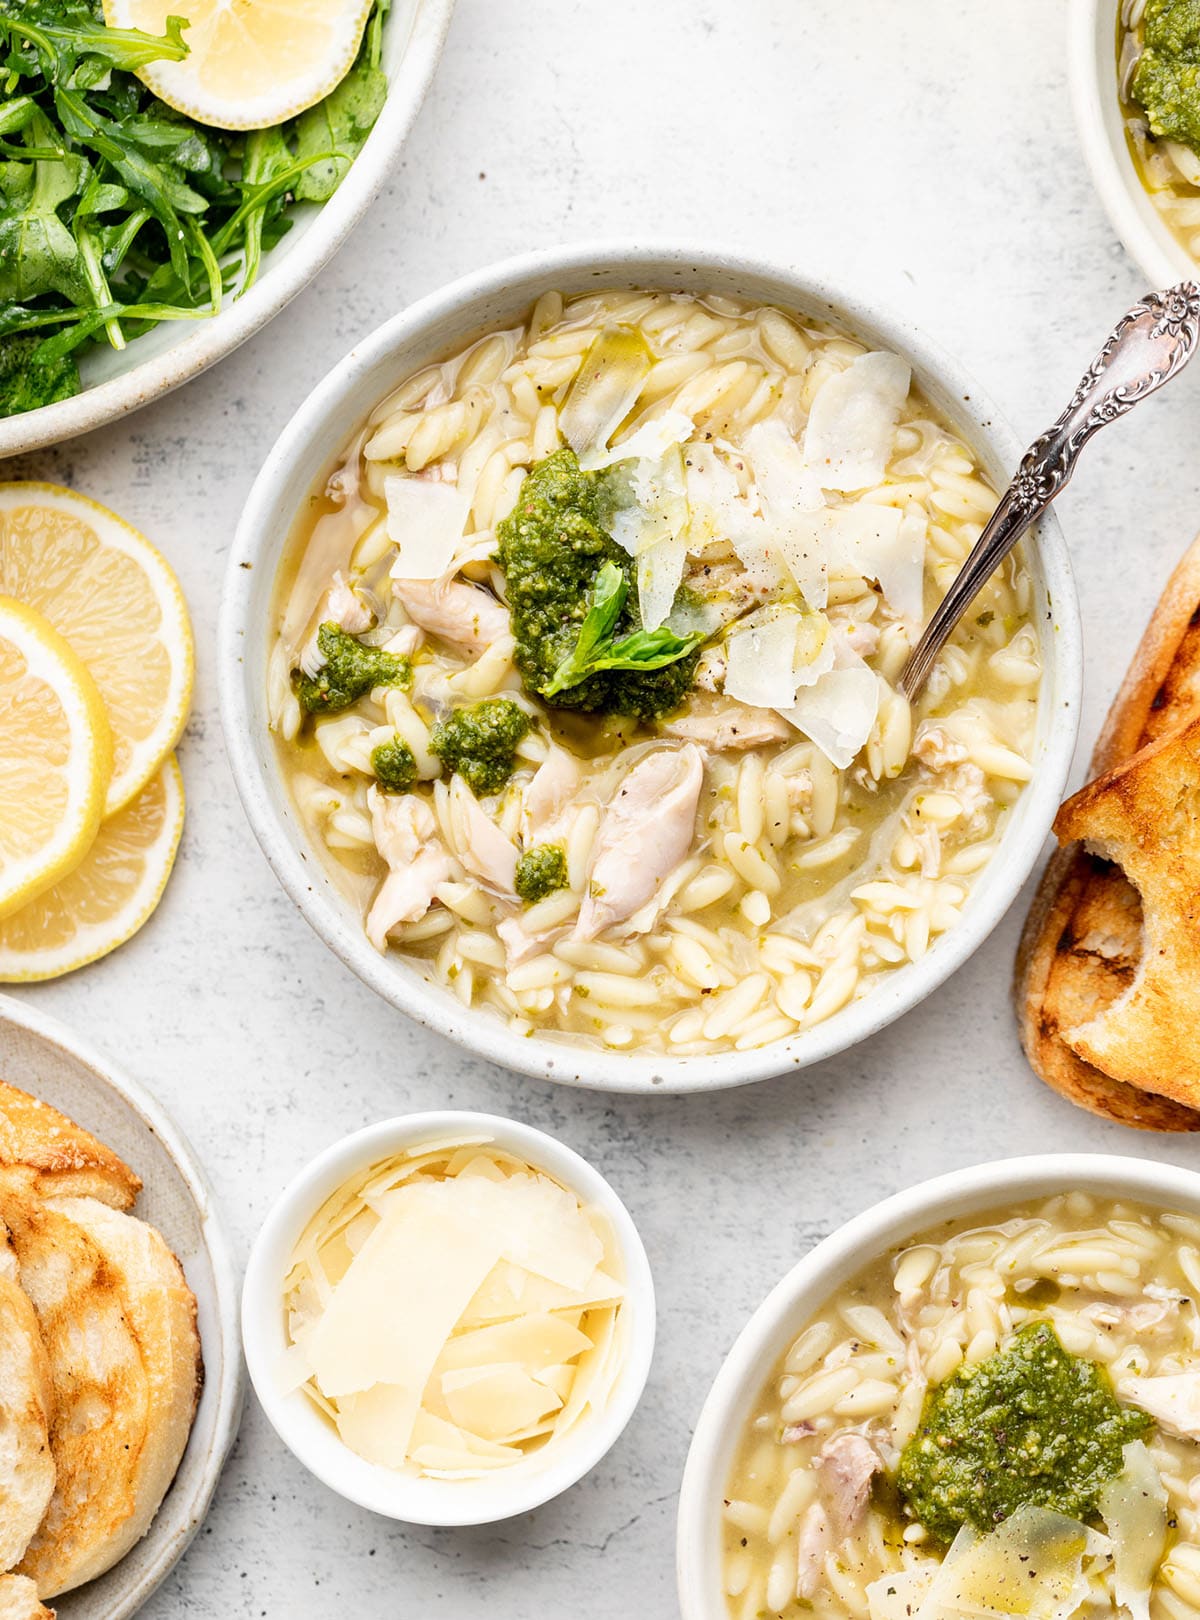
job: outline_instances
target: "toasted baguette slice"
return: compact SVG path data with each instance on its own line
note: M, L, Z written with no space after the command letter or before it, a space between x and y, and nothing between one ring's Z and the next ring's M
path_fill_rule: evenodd
M1149 1083L1134 1086L1105 1072L1074 1048L1070 1033L1093 1020L1130 992L1142 955L1142 901L1135 887L1119 868L1073 841L1056 851L1041 880L1025 926L1017 959L1014 992L1022 1042L1033 1068L1045 1082L1076 1103L1102 1116L1142 1129L1186 1132L1200 1129L1200 1095L1192 1107ZM1170 579L1122 684L1092 757L1092 774L1101 776L1200 713L1200 539L1187 552Z
M142 1186L140 1179L114 1152L55 1108L0 1080L0 1166L26 1165L38 1172L38 1190L45 1196L88 1196L119 1209L130 1208Z
M0 1575L0 1620L55 1620L55 1611L43 1606L38 1596L36 1585L27 1577L15 1574Z
M187 1441L202 1377L195 1302L177 1261L156 1231L134 1218L89 1198L39 1199L32 1172L0 1172L0 1212L10 1229L23 1287L34 1305L48 1354L55 1407L50 1439L58 1476L47 1513L18 1568L35 1581L42 1599L73 1589L113 1566L144 1535L174 1476Z
M17 1263L6 1234L0 1228L0 1569L10 1569L23 1556L45 1513L54 1488L55 1472L50 1443L52 1396L49 1363L34 1310L19 1283ZM0 1601L0 1620L5 1611Z

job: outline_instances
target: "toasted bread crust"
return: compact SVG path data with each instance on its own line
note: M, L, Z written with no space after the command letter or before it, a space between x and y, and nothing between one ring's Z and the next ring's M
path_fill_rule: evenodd
M19 1284L17 1264L5 1230L0 1227L0 1569L9 1569L19 1561L41 1522L53 1492L56 1474L50 1443L53 1401L49 1362L33 1307Z
M0 1080L0 1166L27 1166L37 1172L37 1190L44 1196L89 1196L120 1209L129 1209L142 1187L141 1179L109 1148L53 1107Z
M48 1509L19 1566L45 1599L73 1588L111 1568L145 1532L173 1477L185 1447L199 1391L200 1356L195 1303L177 1262L157 1232L134 1218L88 1198L41 1199L35 1171L8 1168L0 1172L0 1211L11 1232L23 1287L33 1303L49 1359L55 1409L50 1439L58 1476Z
M41 1604L35 1584L26 1577L15 1574L0 1575L0 1620L55 1620L55 1612Z
M1157 1075L1142 1071L1138 1085L1115 1078L1080 1054L1064 1033L1090 1021L1131 988L1141 953L1141 903L1137 891L1120 870L1089 855L1078 843L1069 843L1053 855L1042 878L1024 928L1016 962L1014 993L1021 1039L1032 1067L1046 1083L1080 1106L1109 1119L1142 1129L1178 1132L1200 1130L1200 1111L1179 1094L1165 1095ZM1200 711L1200 539L1191 546L1172 575L1131 664L1093 752L1092 772L1102 776Z

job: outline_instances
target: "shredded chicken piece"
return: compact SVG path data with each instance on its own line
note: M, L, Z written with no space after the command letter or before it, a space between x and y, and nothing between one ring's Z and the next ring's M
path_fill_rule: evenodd
M1142 1378L1132 1377L1121 1379L1118 1394L1151 1415L1167 1433L1188 1439L1200 1441L1200 1367L1183 1372Z
M579 786L581 775L578 761L565 749L552 743L548 754L524 790L522 802L522 828L526 843L539 842L552 842L563 835L570 819L564 814Z
M941 770L966 761L968 756L966 746L950 736L943 727L925 722L918 727L912 750L913 755L924 764L935 770Z
M325 661L318 644L320 626L331 621L348 634L359 634L371 627L374 615L347 582L343 574L339 571L334 573L331 586L321 597L313 622L311 634L299 654L298 663L302 671L312 679L318 674Z
M390 868L373 901L366 920L366 933L375 949L385 951L389 932L399 924L417 921L427 913L438 886L452 876L452 863L438 837L435 818L427 803L414 794L395 795L384 793L374 786L367 791L375 846Z
M483 652L495 641L510 632L510 617L507 608L487 592L453 579L434 582L398 579L393 581L393 591L410 618L423 629L477 654Z
M794 735L791 726L773 711L755 708L727 699L718 707L696 698L683 713L665 723L661 728L663 735L696 743L711 751L721 753L747 750L786 740Z
M1124 1327L1138 1334L1155 1334L1163 1328L1173 1325L1178 1313L1180 1301L1178 1297L1168 1296L1163 1298L1143 1300L1131 1305L1107 1300L1098 1302L1085 1308L1082 1314L1100 1326L1109 1327Z
M781 1432L780 1438L782 1445L794 1444L817 1433L815 1425L811 1421L806 1420L785 1426Z
M603 816L593 849L588 892L584 899L573 937L588 941L613 924L625 921L650 900L662 881L686 858L693 840L697 807L703 778L703 754L690 743L677 750L661 748L646 756L628 772Z
M515 899L515 872L518 856L515 846L481 807L467 783L455 774L450 787L450 816L461 862L485 887L506 898Z
M801 1521L797 1539L797 1577L796 1596L802 1600L811 1600L821 1588L824 1580L824 1560L834 1544L828 1516L823 1506L818 1501L810 1506Z
M882 1461L875 1447L860 1433L837 1433L828 1440L814 1460L813 1466L820 1470L822 1488L836 1540L840 1541L856 1529L865 1515L874 1475L882 1470Z

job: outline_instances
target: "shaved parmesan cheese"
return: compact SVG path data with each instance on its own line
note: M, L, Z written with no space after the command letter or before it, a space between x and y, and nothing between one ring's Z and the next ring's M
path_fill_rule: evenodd
M916 503L909 503L911 516L894 507L861 502L854 505L828 508L821 514L830 570L840 574L849 574L880 585L886 603L896 617L916 621L923 615L924 569L927 523Z
M1097 1503L1114 1550L1114 1589L1118 1603L1127 1608L1132 1620L1149 1620L1149 1595L1166 1547L1168 1524L1167 1491L1144 1443L1138 1440L1123 1447L1124 1467L1122 1473L1103 1488Z
M765 593L777 589L784 581L784 573L772 544L771 531L757 507L758 493L752 490L753 498L742 494L736 473L712 444L688 444L684 453L687 498L689 507L688 550L694 554L717 542L731 544L755 589Z
M868 1601L870 1620L911 1620L918 1612L936 1574L937 1566L931 1564L911 1570L901 1571L886 1575L867 1585L865 1590Z
M917 1615L917 1620L984 1620L990 1617L1020 1616L1032 1620L1067 1620L1087 1595L1089 1582L1084 1570L1084 1556L1097 1556L1108 1549L1108 1540L1073 1519L1041 1507L1024 1504L990 1534L980 1536L968 1527L960 1531L935 1577Z
M603 331L588 349L559 414L559 426L570 447L580 458L606 450L611 437L632 410L653 360L644 338L632 328L620 327Z
M746 434L745 446L751 460L766 528L809 607L823 608L827 601L827 558L820 542L820 528L813 521L825 502L822 491L793 437L778 418L754 425Z
M441 1388L453 1421L464 1429L503 1444L509 1437L530 1429L548 1414L558 1410L563 1403L555 1392L534 1378L520 1364L506 1363L491 1366L467 1367L448 1371L441 1378Z
M848 767L869 737L878 711L879 683L873 671L863 666L858 668L832 669L799 694L794 706L779 709L781 716L806 736L840 769Z
M896 421L909 392L911 372L908 362L888 352L872 352L856 358L845 370L828 379L818 391L812 405L805 434L804 458L822 488L850 492L881 483L892 448Z
M682 454L677 444L667 449L659 461L637 460L630 484L635 503L618 510L612 524L613 537L638 561L637 580L640 616L646 630L658 628L671 612L683 573L688 548L685 536L690 518Z
M755 616L731 631L725 643L726 667L724 686L725 695L757 707L787 710L795 704L800 687L812 685L834 666L835 642L824 614L806 614L787 606Z
M461 541L469 510L469 495L455 484L415 476L393 475L384 479L388 535L400 550L391 570L391 576L398 579L437 580L449 570Z
M672 409L645 423L625 439L609 449L588 450L579 457L580 465L584 470L598 470L628 459L660 461L668 450L687 441L694 430L693 420L683 413Z
M290 1345L278 1374L289 1390L300 1387L354 1451L380 1466L459 1478L520 1461L534 1448L554 1442L562 1412L578 1413L602 1404L611 1385L613 1327L622 1316L624 1288L613 1272L618 1257L606 1223L560 1183L482 1142L458 1139L371 1167L322 1205L297 1244L284 1282Z

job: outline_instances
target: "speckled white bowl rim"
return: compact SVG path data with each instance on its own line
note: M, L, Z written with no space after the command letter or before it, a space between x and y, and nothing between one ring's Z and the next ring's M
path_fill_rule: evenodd
M454 0L419 0L398 67L391 76L384 106L366 144L333 197L316 212L293 250L277 258L268 253L257 281L243 297L226 303L216 318L187 323L187 334L162 352L138 361L138 341L129 343L130 368L65 400L22 415L0 419L0 458L18 455L84 434L128 415L197 376L243 343L285 307L336 253L394 169L432 79L453 14Z
M244 1402L245 1377L240 1345L237 1273L222 1222L204 1171L191 1146L165 1110L144 1087L129 1078L71 1030L22 998L0 994L0 1021L17 1027L47 1046L60 1050L88 1073L98 1090L107 1090L157 1138L191 1200L212 1274L213 1298L202 1301L202 1348L206 1372L201 1404L211 1406L201 1428L199 1414L188 1445L206 1447L187 1495L181 1495L178 1474L145 1536L110 1572L52 1602L61 1615L103 1616L103 1620L128 1620L163 1582L185 1552L206 1517L223 1468L237 1436Z
M251 491L230 553L221 608L218 653L222 723L231 766L250 824L284 888L325 943L373 989L414 1019L486 1058L536 1077L613 1091L691 1091L740 1085L820 1061L870 1036L923 999L969 957L1005 913L1035 864L1062 796L1078 728L1082 659L1077 603L1066 546L1053 513L1042 522L1035 548L1052 611L1042 630L1045 654L1035 776L1019 802L996 855L976 882L960 923L937 941L925 957L892 973L867 995L811 1030L762 1049L682 1058L605 1050L561 1039L517 1035L487 1009L464 1009L450 991L423 979L398 953L378 954L302 832L276 765L264 715L270 604L278 558L298 505L368 411L416 364L490 323L487 311L522 308L548 287L569 291L618 284L738 291L830 318L860 336L906 355L926 392L969 438L998 488L1007 483L1022 448L963 368L907 323L880 315L812 276L712 248L595 243L545 249L480 270L413 305L360 342L311 394L279 436ZM436 334L429 356L419 346Z
M1079 139L1099 198L1118 237L1155 288L1197 276L1197 264L1176 237L1141 183L1126 139L1117 86L1116 63L1116 35L1118 0L1071 0L1067 18L1067 51L1070 92Z
M721 1589L722 1530L721 1508L732 1462L743 1428L772 1369L791 1341L839 1287L880 1254L939 1223L1071 1190L1134 1199L1158 1208L1200 1213L1200 1174L1172 1165L1129 1157L1085 1154L1050 1154L984 1163L925 1181L878 1203L845 1223L806 1254L768 1295L743 1328L716 1377L700 1413L685 1466L678 1510L676 1560L681 1620L730 1620Z
M465 1526L491 1523L528 1512L562 1493L598 1465L628 1425L644 1390L652 1361L656 1330L654 1285L644 1246L630 1214L610 1184L585 1159L552 1136L518 1121L479 1112L439 1110L401 1116L358 1130L320 1153L289 1183L270 1212L253 1245L244 1283L242 1318L246 1362L255 1392L277 1434L304 1466L331 1489L360 1506L398 1521L433 1526ZM607 1217L623 1259L628 1338L625 1357L604 1410L584 1418L559 1445L553 1441L528 1461L475 1480L451 1481L411 1477L365 1461L347 1447L300 1389L284 1395L279 1388L279 1363L287 1345L281 1286L295 1245L316 1209L356 1172L396 1152L444 1140L479 1136L548 1174Z

